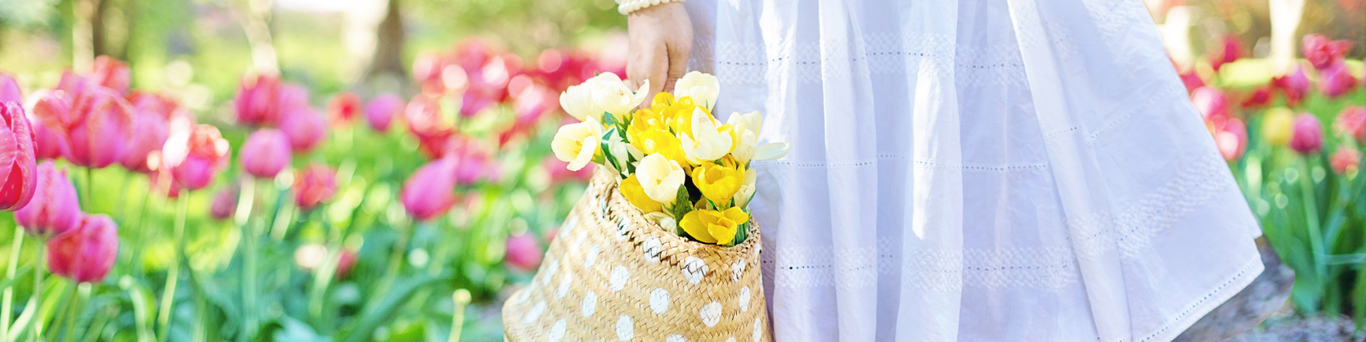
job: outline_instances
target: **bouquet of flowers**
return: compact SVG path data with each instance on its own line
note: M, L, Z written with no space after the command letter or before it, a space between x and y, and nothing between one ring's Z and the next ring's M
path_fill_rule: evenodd
M732 246L745 241L750 223L748 205L755 192L755 172L749 168L751 161L781 158L787 151L787 143L758 144L757 138L763 121L759 112L733 113L724 124L711 114L720 89L716 76L693 71L678 80L673 93L659 92L647 108L635 109L645 100L648 81L633 93L616 74L603 73L565 91L559 99L565 112L581 121L560 127L551 145L557 158L569 163L568 170L577 171L591 162L601 165L618 177L621 194L634 206L644 212L646 218L693 240L709 244Z

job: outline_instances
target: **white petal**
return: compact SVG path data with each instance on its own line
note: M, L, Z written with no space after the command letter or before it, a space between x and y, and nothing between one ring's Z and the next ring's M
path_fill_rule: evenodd
M772 143L761 145L756 148L755 154L753 159L758 160L772 160L784 157L788 153L789 144L785 142L780 143Z

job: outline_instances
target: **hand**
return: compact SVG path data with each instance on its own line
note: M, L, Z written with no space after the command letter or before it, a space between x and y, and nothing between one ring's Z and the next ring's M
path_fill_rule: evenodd
M626 70L633 89L648 79L649 89L646 99L640 106L648 107L653 100L654 95L661 91L672 91L676 81L684 76L687 63L693 42L693 31L688 13L683 5L678 1L652 6L630 13L628 19L629 52Z

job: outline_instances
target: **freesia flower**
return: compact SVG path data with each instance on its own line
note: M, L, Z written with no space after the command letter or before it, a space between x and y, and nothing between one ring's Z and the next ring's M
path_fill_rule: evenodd
M406 105L401 98L391 93L385 93L373 99L366 105L365 110L366 119L371 128L379 132L386 132L390 125L394 116L401 112Z
M567 170L577 171L583 168L599 154L600 144L603 133L603 126L591 117L586 121L567 125L560 127L553 139L551 146L556 158L569 163Z
M1340 96L1355 88L1357 84L1357 80L1350 72L1344 63L1339 63L1321 70L1318 85L1319 90L1332 99Z
M603 113L605 110L593 101L593 93L598 87L602 87L599 83L606 82L606 80L616 77L615 74L605 73L589 79L578 85L571 86L561 93L559 100L561 106L564 111L571 116L581 121L585 121L590 117L600 122Z
M258 178L268 179L273 178L288 165L291 159L291 147L289 139L282 130L263 128L251 134L242 145L239 159L244 171Z
M307 211L332 198L337 189L335 170L326 165L316 164L304 169L300 174L296 175L293 187L296 205L301 209Z
M1317 117L1312 114L1304 113L1296 117L1294 124L1294 132L1290 142L1290 147L1294 150L1302 154L1309 154L1316 153L1322 148L1323 142L1323 136L1321 125Z
M335 125L342 125L350 123L356 113L360 111L361 101L359 97L352 93L348 92L344 92L333 97L329 102L327 108L327 112Z
M693 71L686 74L676 82L674 87L673 96L678 98L687 97L691 98L696 102L710 110L714 108L719 92L719 81L714 75Z
M326 119L314 110L305 106L290 108L281 120L279 126L281 131L288 137L291 148L294 152L307 152L313 149L325 138L328 129Z
M1303 37L1302 52L1305 58L1317 69L1323 70L1341 61L1345 54L1350 51L1353 45L1351 41L1347 40L1330 41L1327 37L1317 34L1310 34Z
M29 204L15 211L14 216L16 223L28 233L35 236L46 237L63 233L74 228L79 222L81 211L76 190L64 171L56 168L53 162L49 160L38 165L35 192Z
M535 236L531 234L524 233L518 235L509 237L506 242L506 262L514 268L523 271L532 271L541 263L543 251Z
M47 241L47 261L51 272L78 282L100 282L112 267L117 257L118 245L117 227L113 220L104 215L83 215L76 227Z
M428 221L445 214L458 201L455 195L456 179L455 174L457 170L459 161L454 158L447 157L432 161L418 169L405 183L400 195L400 200L408 214L420 221Z
M1274 146L1283 146L1289 142L1294 131L1294 113L1289 109L1282 107L1278 107L1267 110L1264 114L1261 123L1261 136L1270 144Z
M713 161L722 157L730 152L734 142L730 134L731 127L721 125L709 114L699 108L692 113L690 131L680 131L678 136L682 142L681 146L687 159L694 165L709 161Z
M236 209L239 194L237 188L229 186L222 189L215 193L211 204L210 211L211 217L218 220L223 220L232 217Z
M674 203L677 197L679 187L683 186L686 175L683 169L677 162L669 160L660 154L656 153L644 157L637 166L635 174L644 192L649 198L666 205Z
M640 105L646 98L649 87L649 81L644 81L638 90L632 91L617 75L610 73L606 73L599 75L604 78L595 84L593 91L593 102L598 108L619 118L628 116L631 110Z
M216 175L226 166L230 155L230 146L215 126L203 124L198 124L187 130L180 130L172 133L160 152L161 166L169 170L176 184L187 190L196 190L208 186Z
M1342 146L1336 152L1332 154L1330 162L1332 168L1337 174L1346 175L1356 172L1359 168L1361 156L1360 152L1354 148Z
M646 213L658 212L662 210L662 205L657 201L649 197L645 192L637 176L634 173L621 181L619 188L624 197L632 204Z
M0 119L4 120L0 128L0 168L7 170L0 178L0 210L7 211L14 211L28 205L34 196L37 180L33 141L34 137L23 109L17 102L1 102L0 107Z
M732 198L739 190L745 180L745 170L739 169L731 163L718 164L710 162L706 162L701 165L693 168L692 175L693 184L700 190L705 197L717 205L724 207L729 205Z
M723 211L719 211L703 209L690 212L677 222L682 229L695 239L704 243L724 245L731 243L734 239L739 226L749 222L749 215L736 206Z

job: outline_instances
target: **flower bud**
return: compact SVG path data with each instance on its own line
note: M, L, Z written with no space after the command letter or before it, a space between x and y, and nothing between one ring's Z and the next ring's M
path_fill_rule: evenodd
M1333 170L1337 173L1343 175L1347 175L1355 172L1359 169L1361 154L1357 149L1343 145L1330 157L1330 163Z
M280 128L288 138L292 150L296 152L308 152L318 145L326 135L328 130L326 119L311 108L303 107L296 107L287 111L280 123Z
M347 92L336 95L329 102L327 108L327 113L334 125L342 125L349 124L361 107L361 101L359 97L352 93Z
M295 177L294 188L296 205L303 210L309 210L317 206L323 202L330 200L334 195L337 189L335 170L326 165L315 164L307 168Z
M1324 69L1320 72L1320 77L1318 81L1318 89L1330 98L1335 98L1345 94L1356 87L1357 81L1343 62Z
M76 227L48 241L48 263L52 273L80 282L100 282L112 267L117 257L118 245L117 227L112 219L104 215L83 215Z
M400 199L406 210L411 216L420 221L428 221L444 214L455 204L456 200L455 194L456 176L459 161L454 158L443 158L429 162L420 168L407 179L400 195Z
M2 102L0 106L0 119L4 123L0 127L0 169L9 170L0 175L0 210L13 211L28 205L34 195L37 180L33 141L34 136L23 108L16 102Z
M213 218L219 220L223 220L232 217L236 208L239 194L235 187L226 187L215 193L210 209L210 213Z
M103 168L121 160L130 151L129 142L134 136L134 126L132 110L128 102L116 93L104 87L89 87L83 92L77 94L71 108L72 120L65 130L67 135L69 152L65 157L74 164L92 168Z
M67 176L64 170L59 171L52 161L48 160L37 166L37 174L35 192L29 204L14 212L15 221L30 234L37 236L51 236L63 233L75 227L79 221L81 214L77 192L73 184Z
M169 168L176 184L187 190L196 190L208 186L216 175L220 171L226 166L230 152L230 147L227 141L221 137L219 130L211 125L201 124L195 126L188 130L182 130L171 134L161 151L162 166Z
M288 165L291 159L291 148L288 136L280 130L268 128L263 128L251 134L243 144L240 153L240 163L246 172L257 178L273 178Z
M1294 112L1284 107L1276 107L1268 110L1264 113L1261 122L1261 136L1270 144L1274 146L1283 146L1289 142L1293 133Z
M514 268L524 271L533 271L541 263L543 254L540 244L534 234L524 233L519 235L509 237L506 242L506 262Z
M406 105L401 98L393 94L387 93L379 96L372 100L365 108L366 119L371 128L379 132L386 132L391 124L393 118L402 111Z
M1294 132L1290 142L1290 147L1297 152L1304 154L1311 154L1316 153L1322 148L1323 142L1323 134L1320 122L1313 114L1304 113L1296 117L1294 124Z

